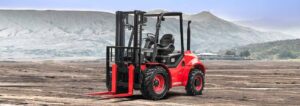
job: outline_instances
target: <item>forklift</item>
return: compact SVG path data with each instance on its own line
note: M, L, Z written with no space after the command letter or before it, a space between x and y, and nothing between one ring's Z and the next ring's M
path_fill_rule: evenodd
M174 87L180 86L184 86L187 94L190 95L201 95L204 88L206 71L204 66L195 54L194 55L190 49L191 35L190 27L191 21L187 21L187 33L186 50L184 44L183 24L184 22L181 12L168 12L156 14L143 12L145 11L133 10L135 11L116 11L116 33L115 46L107 46L106 51L106 86L108 90L107 92L98 92L87 94L92 96L101 95L105 95L112 98L133 96L134 90L140 90L144 98L154 100L158 100L164 98L169 90ZM169 19L174 19L178 20L179 26L174 26L179 28L179 34L180 42L176 42L180 44L179 48L175 46L175 34L170 33L166 34L160 34L162 23ZM154 32L145 33L144 27L148 25L150 22L154 22ZM174 51L176 47L178 50ZM175 18L169 18L171 17L177 17Z

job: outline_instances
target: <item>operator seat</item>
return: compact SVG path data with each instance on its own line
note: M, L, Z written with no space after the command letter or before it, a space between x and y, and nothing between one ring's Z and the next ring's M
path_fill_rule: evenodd
M172 34L165 34L165 36L164 34L160 40L160 43L158 44L157 49L158 50L157 53L159 55L167 55L172 53L175 49L174 43L174 39Z
M169 66L167 67L172 67L176 66L176 61L177 63L180 58L181 54L182 53L173 53L173 52L175 49L174 42L174 38L172 34L165 34L165 36L164 34L160 40L160 42L157 47L158 47L157 55L156 60L157 62L166 64Z

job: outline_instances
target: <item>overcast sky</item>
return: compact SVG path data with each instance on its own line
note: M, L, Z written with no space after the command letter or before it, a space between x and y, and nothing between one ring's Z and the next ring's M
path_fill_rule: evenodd
M197 13L203 11L209 11L223 18L235 21L236 20L253 20L265 18L280 19L295 20L300 19L300 0L0 0L0 8L19 9L58 9L62 10L66 9L69 10L89 10L104 11L108 11L112 12L118 10L130 10L137 9L142 10L165 9L171 11L180 11L192 14L193 13Z

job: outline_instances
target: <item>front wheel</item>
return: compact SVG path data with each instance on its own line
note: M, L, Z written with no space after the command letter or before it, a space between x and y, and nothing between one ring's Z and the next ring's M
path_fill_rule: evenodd
M190 71L188 82L186 87L185 88L188 95L193 95L191 96L197 95L201 95L204 88L205 81L204 74L202 73L203 72L197 69L193 69L192 71L191 69L191 73Z
M141 91L143 96L148 99L157 100L161 99L165 96L169 89L169 78L168 74L164 68L157 66L148 68L145 70L143 79Z

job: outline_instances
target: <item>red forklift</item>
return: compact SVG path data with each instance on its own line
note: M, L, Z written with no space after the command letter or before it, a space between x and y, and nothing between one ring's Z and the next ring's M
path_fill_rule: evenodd
M93 96L100 95L105 95L111 97L127 97L132 96L134 90L140 90L143 96L147 99L158 100L164 98L168 91L172 88L178 86L185 86L185 89L188 95L201 95L205 84L205 75L206 71L204 66L198 58L190 49L191 35L190 27L191 21L184 21L181 12L168 12L156 14L148 14L143 11L136 10L134 11L116 11L116 33L115 46L108 46L106 49L106 84L108 91L106 92L97 92L88 94ZM179 24L177 28L178 35L180 47L175 46L175 34L171 33L161 35L160 32L162 24L168 19L177 20ZM183 23L187 23L187 31L186 50L184 44ZM153 25L154 32L145 33L144 27L150 24ZM168 18L170 17L176 17L174 18Z

